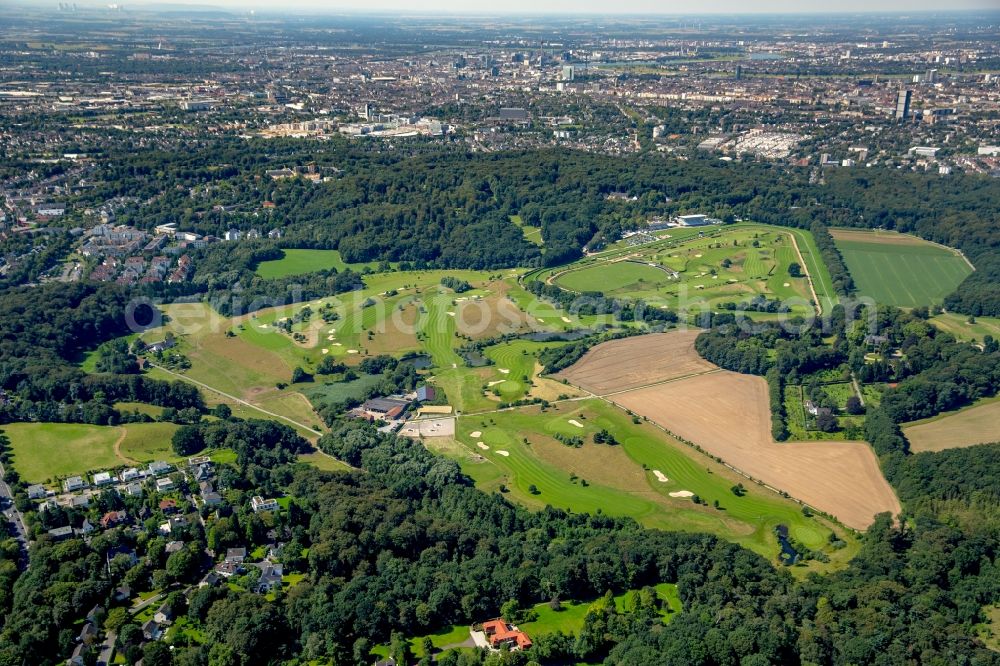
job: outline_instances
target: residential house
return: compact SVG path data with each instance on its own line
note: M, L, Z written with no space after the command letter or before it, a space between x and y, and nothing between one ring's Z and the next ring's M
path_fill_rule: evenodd
M93 475L93 484L96 486L102 486L110 484L113 480L111 474L107 472L101 472Z
M166 492L174 489L175 485L172 479L168 477L156 479L156 490L159 492Z
M163 625L171 623L174 617L173 612L168 603L164 603L156 611L153 618L159 625Z
M47 492L44 486L40 484L36 484L28 487L27 492L29 499L43 499L47 496Z
M80 475L68 478L63 481L63 488L64 492L73 492L86 487L87 485Z
M268 562L261 565L261 576L258 582L256 591L260 594L265 594L274 589L281 587L283 580L283 566L279 563L272 563Z
M151 641L159 640L164 633L162 629L155 619L151 619L141 626L144 638Z
M93 622L87 620L84 624L77 638L78 642L87 645L91 644L96 640L99 635L99 631Z
M511 650L527 650L532 646L532 642L526 634L500 618L496 618L483 623L483 630L492 649L496 650L505 645Z
M246 559L247 552L246 548L241 547L239 548L228 548L226 554L225 561L230 562L234 562L241 565Z
M278 508L278 503L276 499L266 499L260 496L254 496L251 500L251 508L256 513L271 511L276 511Z
M125 488L125 492L127 496L134 497L141 497L143 493L142 485L138 482L134 482L129 484Z
M109 511L103 515L100 521L101 527L105 529L129 522L128 521L128 514L124 511Z
M73 528L69 526L62 526L64 527L53 528L48 531L48 535L55 540L61 540L71 538L74 533Z
M129 482L139 478L140 474L137 468L134 467L123 470L119 475L120 481L125 482Z
M148 466L148 470L151 475L160 476L172 472L173 466L163 461L155 461Z

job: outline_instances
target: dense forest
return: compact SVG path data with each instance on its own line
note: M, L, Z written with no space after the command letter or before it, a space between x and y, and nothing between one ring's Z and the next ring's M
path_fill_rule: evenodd
M238 453L237 466L219 465L219 481L233 509L207 512L204 527L195 520L183 532L188 548L167 555L153 519L137 532L117 527L91 540L53 541L43 535L31 552L31 566L0 599L9 610L0 637L0 664L42 666L59 663L74 642L71 627L96 603L107 604L120 649L129 659L170 666L254 666L303 664L330 656L335 664L371 663L370 648L381 642L405 660L406 650L396 631L417 635L455 623L466 624L541 602L598 598L663 582L676 582L684 609L664 625L654 607L639 603L631 612L598 603L578 634L538 636L532 649L522 653L450 653L439 660L447 665L557 663L704 665L727 664L1000 663L999 657L968 636L968 627L979 620L981 607L998 598L1000 542L995 532L969 533L939 521L925 508L903 527L882 516L863 538L863 548L847 570L798 582L756 554L711 536L646 530L631 521L547 509L534 514L474 488L455 463L431 454L417 442L382 433L366 423L344 423L320 440L321 448L361 469L330 474L290 461L305 443L284 426L230 420L199 427L206 444L232 446ZM194 583L203 569L199 549L265 545L268 529L287 535L281 561L305 577L289 591L270 599L242 590L236 577L230 585L195 587L188 596L173 591L166 600L205 641L177 644L172 652L156 641L139 648L141 629L111 596L123 581L139 592L155 585ZM290 498L288 509L266 524L247 507L250 494L283 492ZM970 473L969 461L901 472L899 477L938 474L957 484ZM930 487L906 480L906 502L933 503L949 480ZM981 479L976 500L996 506L997 476ZM45 519L76 522L84 516L70 512ZM141 500L156 515L157 495Z
M144 402L177 409L205 407L201 393L190 384L157 380L135 374L87 374L76 365L85 351L92 350L105 342L128 334L155 320L155 312L147 305L132 307L128 292L115 286L75 283L11 289L0 292L0 407L0 423L14 421L64 421L103 424L119 422L124 418L112 405L116 402Z
M989 177L957 174L949 177L881 170L829 170L821 182L810 182L808 170L769 164L731 163L708 158L679 161L655 154L616 158L557 149L473 155L453 146L417 143L390 154L338 139L324 144L322 151L310 143L218 140L177 153L142 152L103 162L102 180L77 203L85 205L123 194L151 201L121 218L145 229L167 221L204 234L220 235L229 228L283 231L282 239L254 251L262 254L275 246L337 248L347 262L398 261L407 266L486 269L514 266L560 265L618 238L623 231L641 227L650 216L700 212L728 221L743 219L813 230L838 292L849 293L853 285L824 229L830 226L881 227L906 232L962 249L978 268L946 302L950 309L977 315L1000 314L1000 231L995 214L1000 208L1000 182ZM297 178L270 181L266 169L312 164L329 180L317 183ZM518 214L523 224L540 228L545 251L527 241L509 218ZM635 197L635 201L607 197L618 191ZM264 201L275 206L261 211Z

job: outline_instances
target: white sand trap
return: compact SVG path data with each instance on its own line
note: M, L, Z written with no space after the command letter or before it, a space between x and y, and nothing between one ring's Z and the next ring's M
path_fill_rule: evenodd
M347 352L349 354L357 354L358 352L358 350L354 349L348 349Z
M505 368L498 368L498 371L503 374L509 374L510 370Z
M507 380L497 380L489 382L488 382L487 386L490 387L494 386L498 384L505 383L503 382Z
M689 498L695 495L693 492L685 490L673 492L668 493L670 497L679 498Z
M483 442L477 442L477 445L480 449L485 450L489 450L490 447Z
M336 342L334 342L332 346L339 347L343 346L342 343Z
M264 329L268 328L268 325L263 324L258 326L259 328Z
M670 480L659 470L653 470L653 473L659 482L664 483L668 482Z
M471 432L469 436L472 438L478 438L482 436L482 432L480 431L473 431L475 432Z
M335 338L335 336L334 335L331 335L327 336L327 338L329 341L333 341Z
M496 452L497 454L502 456L507 457L510 455L508 451L502 450L497 450Z
M786 282L782 284L784 287L788 287L791 286L790 283Z
M336 330L335 328L328 330L328 333L332 335L336 335Z
M323 348L321 351L321 353L325 355L329 353L329 349L327 348Z
M694 254L695 258L700 258L704 255L700 254Z
M466 297L462 297L454 299L457 302L463 302L468 300L468 298Z
M572 320L569 318L565 316L562 316L561 318L563 322L567 323L571 323Z
M545 320L541 318L537 317L536 316L536 321L543 324L545 323Z
M712 279L718 279L719 276L718 275L714 275L713 274Z
M455 313L453 312L448 312L446 313L448 316L455 317Z
M583 424L578 421L574 419L570 419L569 421L568 419L568 423L574 426L579 428L583 428L584 426Z

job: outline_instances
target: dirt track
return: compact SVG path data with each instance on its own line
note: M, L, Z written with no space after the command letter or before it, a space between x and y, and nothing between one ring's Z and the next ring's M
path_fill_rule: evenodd
M653 383L713 370L716 366L698 356L693 344L701 329L693 329L631 337L600 344L587 352L582 359L569 368L555 375L557 379L565 379L573 384L598 395L645 386Z
M868 528L877 512L901 513L899 501L881 472L875 454L866 443L841 441L776 443L771 437L767 385L763 378L721 370L697 356L692 344L699 331L679 331L625 339L602 344L587 354L579 363L561 374L571 382L599 394L618 393L605 399L645 417L755 478L835 517L855 530Z

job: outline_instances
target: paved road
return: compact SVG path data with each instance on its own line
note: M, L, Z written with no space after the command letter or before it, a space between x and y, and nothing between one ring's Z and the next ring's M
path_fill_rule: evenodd
M97 666L109 666L112 662L114 654L114 647L116 640L116 632L108 632L105 641L102 643L100 653L97 662Z
M21 547L26 568L28 564L28 533L21 514L14 504L13 494L10 488L4 479L5 475L5 470L2 464L0 464L0 498L4 498L4 502L9 503L9 508L4 510L4 514L8 521L13 523L16 532L15 537L18 541Z

